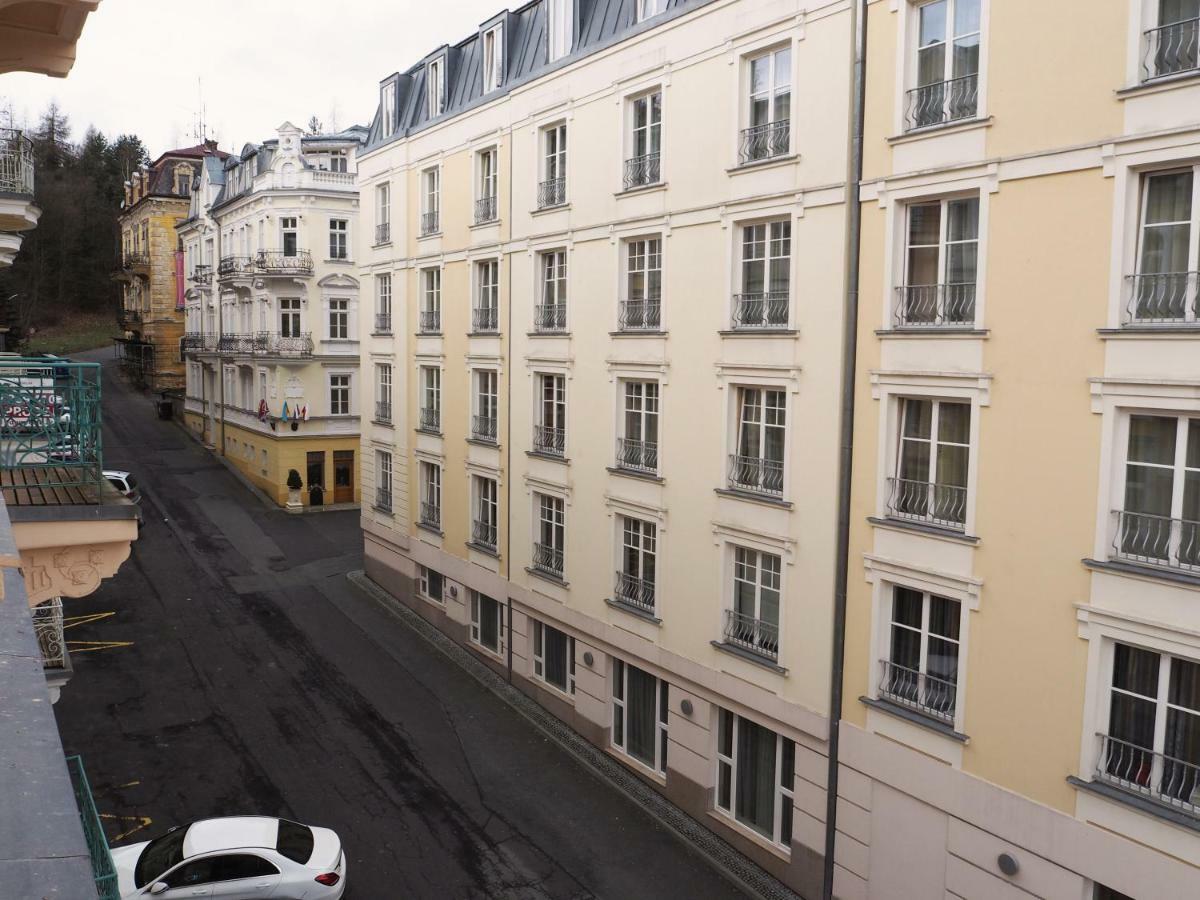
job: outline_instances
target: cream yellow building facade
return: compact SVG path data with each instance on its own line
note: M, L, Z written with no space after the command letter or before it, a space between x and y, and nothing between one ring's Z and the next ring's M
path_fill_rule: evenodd
M1191 189L1200 149L1197 5L1166 0L1018 4L987 0L877 0L869 3L853 500L837 820L836 891L842 897L1185 898L1200 892L1200 584L1196 577L1197 464L1200 459L1200 359L1196 322L1197 208Z
M189 216L179 227L188 282L185 298L186 323L181 348L186 361L185 425L198 439L215 448L254 485L279 504L294 509L318 505L353 504L359 501L359 413L362 390L359 377L359 324L361 302L355 257L359 216L355 164L366 130L358 127L337 134L308 135L286 122L271 140L245 146L241 154L224 162L209 156L198 180ZM301 487L289 490L289 474L298 474Z

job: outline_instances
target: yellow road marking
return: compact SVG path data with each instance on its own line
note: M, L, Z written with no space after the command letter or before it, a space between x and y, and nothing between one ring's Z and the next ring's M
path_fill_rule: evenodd
M132 646L135 642L107 641L67 641L66 644L69 652L73 653L88 652L109 649L114 649Z
M64 629L80 625L88 624L92 622L102 620L116 615L116 611L99 613L69 617L64 617L63 624Z
M130 823L134 822L138 823L133 827L112 838L110 843L117 843L134 834L141 830L148 828L153 822L152 818L143 816L118 816L113 814L99 813L100 819L107 819L125 823Z

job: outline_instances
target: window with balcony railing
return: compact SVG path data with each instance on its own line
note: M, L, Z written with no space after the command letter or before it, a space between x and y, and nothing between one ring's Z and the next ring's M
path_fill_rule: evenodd
M969 328L975 326L979 236L979 199L974 197L911 204L906 208L907 224L903 283L897 288L893 316L897 328Z
M498 490L497 483L494 479L481 476L473 476L474 488L475 514L472 523L472 543L478 547L494 553L498 546L497 534L498 510Z
M790 149L791 75L791 47L784 47L752 57L746 61L747 93L745 126L739 136L738 163L744 165L787 155Z
M534 452L557 457L565 457L566 422L565 376L550 374L537 375L539 395L533 437L533 446Z
M783 330L789 327L790 315L791 223L787 221L776 221L743 226L740 250L740 276L741 292L734 295L732 305L732 328L737 331L750 330Z
M656 575L657 527L655 523L628 517L620 517L621 556L620 567L615 573L614 592L614 601L649 615L654 615L656 610Z
M902 399L900 410L900 435L896 476L889 478L886 505L888 517L960 531L965 529L967 505L967 483L970 453L970 428L971 408L969 403L921 399Z
M882 698L949 725L954 723L958 696L961 604L954 600L896 585L891 590L891 615L888 630L888 656L880 661L879 694Z
M499 319L498 312L499 288L499 264L497 260L487 260L476 264L476 301L472 313L472 330L476 333L497 333Z
M535 333L564 333L567 328L567 258L565 250L557 250L542 253L540 257L541 273L542 277L539 303L535 304L533 325Z
M976 118L979 105L979 61L982 32L980 0L935 0L918 7L914 69L914 87L906 92L904 104L904 127L907 132Z
M541 138L543 151L542 170L543 177L538 186L537 197L537 207L543 209L566 204L567 126L561 123L543 129Z
M629 380L622 382L622 402L621 435L617 437L616 454L616 468L637 473L657 475L659 462L658 457L659 384L655 382Z
M376 421L384 423L392 423L392 366L388 364L376 364Z
M742 387L738 389L736 452L730 456L728 476L730 489L773 498L782 498L784 483L784 459L786 428L786 398L783 390Z
M1135 274L1128 276L1123 318L1124 326L1200 326L1197 307L1198 285L1200 278L1200 203L1195 195L1198 166L1147 174L1142 177L1140 223Z
M441 530L441 467L433 463L422 461L420 464L421 484L419 523L434 530Z
M471 439L496 444L498 432L498 373L494 370L480 369L474 373L475 386L474 411L471 426Z
M565 534L565 504L562 498L541 494L535 494L535 500L537 513L536 534L537 538L533 544L532 567L535 571L561 579L564 573Z
M634 332L657 331L661 329L662 254L662 238L645 238L628 241L626 245L625 264L626 299L619 301L618 320L618 330L622 332Z
M662 93L660 89L631 100L629 106L630 125L629 154L624 164L623 187L627 190L659 183L661 179L661 139Z
M437 268L430 268L422 271L422 291L418 325L420 333L427 334L437 334L441 332L441 270Z
M440 402L441 398L440 385L440 378L441 370L435 366L421 366L420 371L421 405L419 417L419 429L427 432L436 434L440 433Z
M422 178L421 213L419 235L426 236L437 233L440 229L439 215L440 211L440 170L436 167L423 171Z
M20 131L9 128L0 128L0 192L22 195L34 195L35 157L33 142Z
M376 496L375 505L377 509L387 512L392 512L392 455L389 451L376 450Z
M1157 24L1143 33L1142 73L1144 81L1194 73L1200 70L1200 2L1196 0L1158 0Z
M732 604L724 613L723 642L733 648L759 656L771 662L778 661L780 647L779 632L780 627L781 559L778 555L734 546Z

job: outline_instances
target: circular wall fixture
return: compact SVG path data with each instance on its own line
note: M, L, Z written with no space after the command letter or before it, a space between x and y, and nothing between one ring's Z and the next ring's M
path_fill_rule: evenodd
M1000 870L1003 874L1011 878L1017 874L1019 870L1019 864L1015 857L1007 853L1001 853L997 859L997 863Z
M694 712L693 705L690 699L685 698L681 701L680 706L681 712L685 715L690 717Z
M583 660L586 666L590 667L594 664L594 659L593 654L589 651L585 651L583 655Z

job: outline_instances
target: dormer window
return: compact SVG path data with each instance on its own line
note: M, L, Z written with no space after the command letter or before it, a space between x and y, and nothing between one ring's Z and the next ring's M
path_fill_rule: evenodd
M394 81L384 84L381 90L381 103L382 133L384 137L390 136L395 132L396 92L396 85Z
M347 163L347 154L345 150L335 150L330 152L329 165L330 171L344 173L348 172Z
M636 21L640 22L658 15L665 11L667 5L666 0L637 0L637 16Z
M548 60L552 62L567 55L571 50L573 27L572 17L574 0L546 0L548 23Z
M430 62L427 66L426 80L427 84L428 118L435 118L444 111L444 59L440 58Z
M485 94L500 88L503 76L503 55L502 26L498 25L483 33L483 90Z

